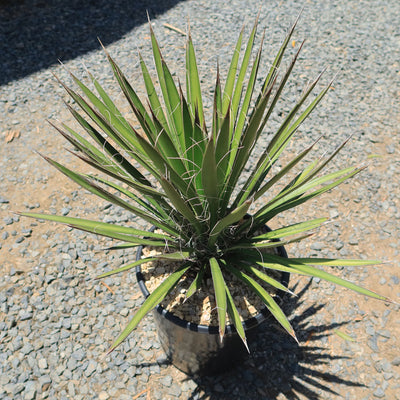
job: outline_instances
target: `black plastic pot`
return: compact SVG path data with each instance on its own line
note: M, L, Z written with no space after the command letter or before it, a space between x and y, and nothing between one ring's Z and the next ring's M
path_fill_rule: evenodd
M181 319L165 309L160 304L153 311L155 320L158 327L158 333L161 344L168 358L177 368L189 375L213 375L227 371L246 358L248 353L233 325L227 325L223 343L220 342L218 327L195 324ZM273 316L265 307L258 315L245 321L244 325L248 342L251 343L252 338L256 336L256 327ZM140 266L135 268L139 286L145 298L149 296ZM291 276L286 272L282 272L281 283L287 287ZM281 246L276 249L281 257L288 257L285 248ZM275 297L276 301L280 302L286 293L279 290ZM136 259L140 260L142 252L142 245L138 249Z

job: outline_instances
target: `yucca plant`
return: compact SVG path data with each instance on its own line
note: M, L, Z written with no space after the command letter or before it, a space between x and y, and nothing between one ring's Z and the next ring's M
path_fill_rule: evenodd
M235 277L261 298L270 312L288 333L295 338L295 334L287 318L272 296L265 288L264 282L284 292L289 290L267 272L273 270L317 277L381 300L389 299L328 273L317 267L368 265L378 261L311 258L285 258L263 251L303 239L328 220L323 218L296 223L267 232L261 230L274 216L300 205L332 189L362 171L360 167L349 167L333 172L320 174L345 144L340 145L331 155L305 163L314 145L308 147L274 172L277 161L299 127L329 90L331 83L314 95L320 76L308 86L274 132L270 132L269 123L301 50L302 44L278 80L281 63L297 22L290 29L259 88L256 82L261 59L262 44L251 62L256 35L257 19L246 45L242 46L243 28L240 33L223 87L218 71L215 83L212 114L207 122L204 111L198 71L192 39L189 31L186 48L186 94L169 69L162 55L153 30L150 26L152 48L159 87L157 91L143 58L139 56L147 97L144 103L116 63L106 51L108 60L118 83L141 127L139 131L128 122L96 79L89 74L95 90L91 89L75 76L70 74L84 96L62 83L75 104L68 107L88 139L65 124L55 127L75 148L74 154L103 174L97 175L77 173L45 156L47 161L85 189L141 218L159 229L154 232L113 224L72 217L30 213L21 213L26 216L63 223L75 228L121 241L113 248L126 249L141 245L159 248L161 252L101 275L100 278L123 272L147 262L163 259L179 262L179 266L151 293L112 346L112 351L133 331L143 317L159 303L189 272L194 278L185 296L189 297L197 290L202 290L204 277L212 278L218 312L219 333L222 341L228 316L247 347L245 333L239 313L226 282ZM255 164L250 159L262 135L268 135L268 145L260 151ZM284 187L276 194L270 194L279 182ZM238 56L243 46L245 51L240 61ZM262 205L253 210L249 209L257 203Z

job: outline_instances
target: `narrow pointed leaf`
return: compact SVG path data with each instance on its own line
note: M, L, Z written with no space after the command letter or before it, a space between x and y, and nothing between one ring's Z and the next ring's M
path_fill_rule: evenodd
M285 259L277 256L269 255L265 255L265 262L259 262L258 265L267 268L310 276L316 277L352 290L361 294L378 299L391 302L391 300L370 290L361 287L353 283L314 267L296 259ZM355 265L354 262L358 262L358 265L363 265L363 261L368 265L377 262L373 261L359 260L352 260L349 262L345 260L332 260L329 262L335 262L337 266L344 265L342 266L351 265ZM323 265L324 261L316 259L314 260L317 266L320 261ZM312 259L308 259L309 263L313 262Z
M147 298L143 304L120 335L112 345L110 349L107 354L111 353L114 349L122 343L136 327L146 314L153 309L156 305L160 303L165 296L171 291L190 267L190 265L184 264L176 271L167 277Z
M131 151L134 155L136 146L137 148L137 143L132 139L131 130L128 135L127 128L123 128L122 131L117 131L102 114L97 111L86 102L83 97L76 93L65 85L60 82L71 97L86 114L110 137L114 140L126 151Z
M164 247L168 245L169 247L173 248L175 247L172 241L172 238L167 235L159 234L156 236L151 236L145 231L137 230L133 228L110 224L77 218L60 216L35 213L19 213L21 215L38 219L48 220L60 223L66 224L72 228L115 239L131 243L135 245L140 245L159 246ZM142 238L147 236L149 239Z
M258 222L262 220L264 224L274 216L288 209L295 207L308 201L332 189L354 176L362 170L357 168L356 169L350 168L330 174L310 182L302 187L292 190L286 195L279 198L279 201L273 203L262 208L256 213L255 218L260 218ZM303 194L307 191L310 190L319 185L323 185L328 181L334 179L334 176L339 176L339 178L328 184L306 195Z
M232 95L236 78L239 57L242 44L243 35L244 31L244 26L239 35L233 55L226 80L223 96L222 111L223 115L225 115L230 107L232 99Z
M272 239L280 239L292 235L305 232L319 227L323 224L329 219L325 218L319 218L312 220L294 224L281 228L270 231L261 235L255 236L251 240L256 242L256 241Z
M168 134L164 128L161 124L153 113L153 121L155 126L156 134L155 138L154 145L158 150L163 155L165 159L178 174L183 177L187 176L188 174L187 170L181 156L178 152L173 142Z
M179 95L174 82L173 81L172 76L163 58L153 30L149 23L154 61L156 68L157 74L163 97L166 111L170 134L170 137L178 151L183 155L182 151L183 151L182 143L184 139L182 130L183 122L180 115L180 107L176 105L180 103ZM180 130L177 128L181 127Z
M187 175L184 177L194 182L194 185L198 194L201 195L201 177L200 172L203 155L205 150L206 136L199 125L199 121L194 117L192 118L188 105L181 89L180 88L181 104L181 111L183 122L185 145L185 151L183 155L183 160L187 166Z
M158 259L168 260L179 261L186 261L190 258L191 252L182 248L178 251L169 253L162 253L155 256Z
M238 196L238 204L240 204L250 196L254 196L255 200L261 198L272 186L278 182L290 172L291 172L294 167L308 155L315 145L314 143L295 157L277 173L272 177L263 185L262 185L265 178L275 160L266 157L263 161L249 178Z
M216 222L218 207L218 190L217 167L216 162L215 147L213 138L211 137L207 145L203 160L202 177L202 184L204 191L209 207L210 223L213 227Z
M172 139L175 143L176 147L183 157L185 146L185 139L183 129L183 123L181 111L180 96L171 74L165 62L163 60L162 65L167 96L168 98L168 113L170 120L173 124L175 135L172 135Z
M158 121L160 121L160 125L166 130L169 135L168 128L168 124L160 101L146 65L141 55L140 56L140 63L142 71L142 75L144 80L145 85L152 112L153 112Z
M252 249L272 249L301 241L313 235L312 233L308 233L295 238L289 240L275 241L269 241L265 242L265 241L250 242L240 243L229 248L226 250L230 252L235 250Z
M119 85L139 122L147 136L151 140L152 138L152 133L154 129L151 119L145 107L135 91L119 67L106 50L106 54L114 73L114 75L117 80Z
M295 260L295 262L301 263L309 265L326 266L340 266L344 267L355 266L365 266L376 265L381 263L381 261L377 260L353 259L339 259L317 258L294 258L291 260Z
M310 163L310 164L309 168L305 169L296 179L294 182L297 186L300 183L304 185L304 184L312 179L323 169L327 166L330 162L342 149L347 143L349 139L348 137L340 146L337 147L337 148L332 154L321 162L317 162L319 161L317 159L315 163Z
M219 71L219 67L217 64L217 75L215 87L214 92L213 113L212 134L215 141L217 140L217 135L220 130L221 124L222 119L223 121L222 104L222 97L220 77Z
M225 333L226 318L227 306L227 298L225 286L225 282L223 277L222 272L217 260L214 258L210 258L210 265L213 283L215 294L219 325L219 331L221 344Z
M202 266L197 274L195 278L189 287L186 293L186 297L185 301L192 296L195 292L201 288L201 286L203 279L205 271L205 266Z
M66 125L62 125L64 129L68 130L68 133L59 127L54 124L49 120L49 124L54 128L66 139L76 148L82 153L87 155L92 158L97 160L100 162L105 162L110 163L109 159L105 155L103 151L101 151L94 145L83 137L78 133L71 128ZM115 168L115 165L112 166Z
M262 92L265 92L270 85L278 71L285 52L292 36L301 14L301 12L297 17L295 21L292 25L281 46L278 52L275 57L268 74L265 79L263 85Z
M242 62L236 82L234 92L232 98L232 116L235 121L238 113L241 96L242 95L244 79L247 71L254 42L258 24L259 14L256 19L255 23L249 37L246 47Z
M237 123L235 129L235 133L232 139L233 146L235 146L235 143L240 143L240 139L246 120L250 106L251 101L253 94L259 66L262 50L262 46L264 38L264 34L261 43L260 48L255 59L250 75L241 107L238 113Z
M243 268L247 273L252 274L266 283L274 287L279 290L289 293L293 295L294 293L281 283L267 274L261 271L255 267L254 266L246 265L242 265Z
M199 123L201 127L204 123L203 107L199 76L194 48L191 36L189 30L188 37L186 48L186 68L187 90L187 94L190 107L193 117L197 111L199 118Z
M230 157L229 162L228 169L231 170L231 175L227 186L231 188L231 192L235 186L252 151L256 138L257 130L262 119L268 99L268 92L263 98L257 109L255 109L242 135L240 143L232 144L229 156Z
M129 211L142 218L153 225L161 228L167 232L173 234L177 232L176 230L172 228L168 225L158 220L148 213L134 206L114 195L108 192L99 186L91 182L83 176L72 171L53 160L46 157L44 157L48 162L54 166L63 173L82 187L101 198L121 207Z
M131 191L115 183L105 179L98 176L86 175L89 179L94 180L113 188L122 194L131 199L148 211L149 213L154 215L161 219L165 219L166 221L171 222L171 218L168 216L167 211L169 212L173 209L165 202L163 198L166 194L160 193L154 200L154 197L149 199L143 195L147 192L147 188L140 193L143 196L141 197L137 195ZM136 185L133 184L128 181L131 187Z
M131 269L148 262L156 261L158 259L155 257L147 257L142 259L141 259L132 263L130 263L114 270L109 271L100 275L96 277L96 279L100 279L113 275L130 270Z
M105 138L90 124L78 113L71 107L67 104L70 111L74 117L78 122L85 130L95 141L104 152L105 150L109 157L118 162L121 168L123 168L128 174L141 183L146 185L151 186L150 182L122 155L120 150L119 151ZM70 129L66 125L62 125L67 129L72 133Z
M105 97L107 102L111 106L109 107L105 104L81 81L74 75L70 73L72 77L77 84L83 92L92 103L95 107L112 126L119 132L132 133L132 129L129 123L123 118L121 114L118 110L115 105L97 82L96 80L96 86Z
M242 340L248 352L250 353L247 343L244 327L238 311L234 303L234 301L230 292L226 284L225 283L225 287L227 302L227 312L230 319L233 323L239 336Z
M292 136L297 129L317 106L328 91L331 86L331 83L324 88L306 108L300 115L299 117L295 119L297 113L310 95L319 81L324 71L314 80L308 89L296 104L291 110L284 120L279 129L269 144L266 151L274 159L279 156ZM294 123L290 123L294 120Z
M177 187L183 192L185 196L194 196L194 191L191 186L191 182L187 180L182 179L180 175L175 171L167 160L162 156L158 150L139 135L137 135L137 140L138 140L148 156L154 164L154 165L158 172L156 176L159 181L161 181L161 177L167 174Z
M230 272L236 276L253 290L262 300L268 309L275 318L288 333L297 341L295 333L290 323L285 315L281 309L269 293L258 283L252 278L241 271L227 264L226 267Z

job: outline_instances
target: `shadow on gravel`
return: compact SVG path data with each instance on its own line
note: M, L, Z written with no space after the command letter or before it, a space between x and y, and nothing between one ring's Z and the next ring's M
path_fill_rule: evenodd
M364 386L358 383L342 379L330 373L321 371L328 369L331 361L337 359L346 359L347 357L330 355L325 348L309 345L329 335L329 331L347 323L314 326L307 320L315 315L324 305L316 307L310 307L300 315L291 320L292 325L298 334L299 345L285 333L277 329L268 330L259 329L256 340L250 346L251 358L242 365L229 372L219 376L195 379L197 386L189 400L198 399L222 400L227 399L256 399L271 400L285 398L289 400L295 400L300 398L315 399L322 399L333 394L338 394L331 388L339 384L351 387ZM290 314L293 310L301 305L301 299L309 285L308 285L299 293L297 298L293 297L289 302L288 307L284 307L285 312Z
M163 13L182 0L42 0L0 0L0 52L1 56L0 71L0 85L20 78L56 63L58 59L65 61L72 59L82 54L99 48L98 36L107 45L119 39L136 26L147 22L146 10L151 18Z

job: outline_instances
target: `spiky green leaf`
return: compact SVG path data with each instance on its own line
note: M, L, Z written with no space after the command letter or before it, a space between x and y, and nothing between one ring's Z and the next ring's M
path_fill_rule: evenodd
M312 266L309 264L318 265L352 266L357 265L369 265L376 264L378 261L364 260L334 260L314 259L310 258L304 259L286 259L278 256L270 255L265 255L264 262L257 262L261 267L272 269L316 277L352 290L361 294L381 300L390 302L390 300L386 297L348 281Z
M154 308L175 286L180 280L185 273L190 267L190 264L184 264L169 276L151 293L123 331L112 345L108 353L110 353L123 342L136 327L146 314Z
M223 277L222 272L217 260L213 257L214 258L210 258L210 266L213 283L215 294L219 325L219 329L220 339L222 343L225 332L226 319L227 305L227 298L225 286L225 282Z
M227 263L226 267L229 271L242 281L248 286L259 296L266 306L271 313L275 318L288 333L297 341L295 333L290 323L285 315L274 299L272 297L263 287L252 278L244 273L238 269L231 266Z

